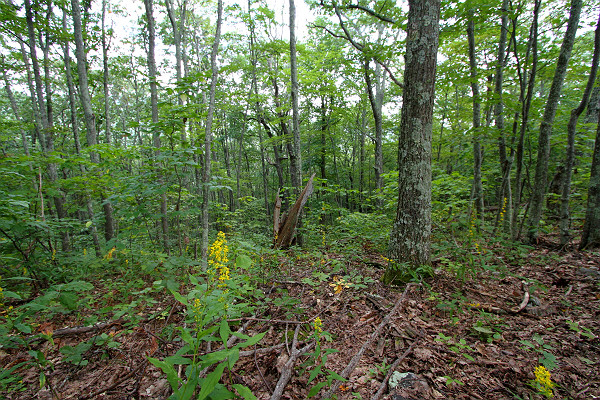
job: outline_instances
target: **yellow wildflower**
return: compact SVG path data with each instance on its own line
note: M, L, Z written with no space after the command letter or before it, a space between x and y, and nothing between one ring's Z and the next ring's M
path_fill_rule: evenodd
M334 282L333 282L328 285L334 288L334 292L335 294L339 294L344 288L348 288L352 286L352 284L347 282L342 278L335 276L334 278Z
M540 365L535 369L534 373L536 378L534 384L537 389L540 393L548 398L552 398L553 396L552 388L556 385L552 382L550 373L544 366Z
M319 337L323 331L322 328L322 321L319 316L314 320L313 327L314 325L315 334Z
M107 254L106 254L104 258L107 260L109 260L113 258L113 253L115 252L116 248L117 247L113 247L113 248L109 250Z

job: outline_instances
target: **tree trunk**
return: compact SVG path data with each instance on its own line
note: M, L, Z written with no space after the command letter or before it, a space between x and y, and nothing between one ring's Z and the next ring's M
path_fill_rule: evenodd
M474 166L473 199L475 204L475 208L480 220L483 221L484 217L483 187L482 183L481 170L482 156L480 140L481 131L481 103L475 54L475 46L474 23L471 19L468 22L467 31L469 50L469 61L470 67L471 85L473 97L473 144Z
M79 89L80 98L85 118L88 146L93 146L97 144L97 136L95 116L93 112L91 100L89 92L85 51L83 42L81 18L81 13L79 0L71 0L74 26L74 38L76 46L76 54L78 74L80 90ZM107 201L103 201L103 208L105 220L105 238L107 242L114 237L114 230L115 224L111 205ZM99 155L93 150L90 154L90 158L92 162L97 164L100 162Z
M590 75L580 103L576 108L571 111L570 119L567 126L568 142L565 163L565 171L563 179L560 210L560 240L561 246L566 246L571 239L570 232L570 221L569 202L570 198L572 170L574 165L575 151L575 141L576 127L578 119L585 109L589 101L591 92L595 82L598 69L598 65L600 54L600 17L595 31L594 44L594 49L592 63L590 70Z
M538 151L535 176L532 197L530 201L530 211L527 223L527 231L528 241L532 243L536 242L539 234L539 226L546 192L547 180L548 164L550 149L550 138L562 87L566 73L578 26L580 14L582 6L582 0L572 0L571 4L569 21L558 59L556 69L541 123L538 141Z
M528 48L531 48L532 62L529 78L525 75L527 90L524 101L522 105L522 120L519 135L516 153L516 168L514 190L514 196L512 222L512 239L516 240L520 235L518 220L520 204L522 196L523 187L522 182L524 150L524 142L525 134L528 128L529 115L535 86L538 58L538 20L541 0L535 0L533 20L530 33ZM522 85L525 86L525 81Z
M292 114L292 121L293 151L290 152L290 167L292 186L296 188L297 195L302 188L302 169L299 118L298 93L299 92L296 53L296 41L295 26L296 10L294 0L289 0L290 13L289 17L290 25L290 59Z
M405 276L407 269L413 269L425 264L430 264L431 204L431 148L433 117L433 109L435 98L435 81L439 32L440 0L409 0L403 99L398 149L399 187L397 214L392 230L389 249L390 258L399 264L388 266L383 280L388 283Z
M144 0L148 27L148 52L147 57L150 83L151 101L151 107L152 123L157 124L159 120L158 113L158 98L157 75L155 56L155 23L153 15L153 0ZM168 254L169 252L169 228L167 214L167 199L166 192L162 191L160 203L161 223L161 227L163 247ZM160 131L157 129L153 129L153 144L155 148L155 157L159 165L158 159L160 152L161 143L160 138ZM158 179L160 185L164 184L164 178L160 171Z
M75 149L77 155L81 154L81 147L79 135L79 129L77 115L75 90L71 70L71 60L69 52L69 44L66 39L63 44L64 60L67 83L70 110L71 114L71 126L73 134ZM92 239L94 246L95 252L97 256L101 256L100 245L96 226L92 223L91 228ZM86 206L89 221L93 221L94 219L93 203L90 194L86 194L85 197ZM68 31L67 22L67 12L63 11L63 29L66 33ZM85 176L85 167L83 163L80 163L80 172Z
M508 27L508 0L503 0L501 8L501 29L498 47L498 53L494 81L494 93L497 100L494 107L494 113L496 124L498 130L499 158L502 174L502 179L498 199L498 210L495 231L501 225L505 227L508 232L510 232L510 224L512 220L511 214L512 210L512 203L510 185L510 181L511 159L507 156L505 134L503 91L503 78Z
M218 0L218 6L215 38L212 46L211 55L211 79L209 93L209 100L207 118L205 126L204 157L204 162L202 180L203 185L202 190L203 194L202 203L202 263L203 269L207 269L209 221L209 216L208 214L209 204L211 169L211 154L212 132L212 127L215 104L216 87L218 76L217 56L220 42L223 7L223 0Z
M374 168L376 188L376 192L378 197L377 206L380 210L383 205L381 194L383 183L382 177L383 171L383 153L382 148L383 126L382 108L383 102L383 89L378 82L382 78L376 74L375 76L376 82L376 86L380 89L374 92L370 72L369 60L365 58L364 65L365 80L367 91L373 114L375 126L375 159Z
M597 127L595 143L589 182L587 206L581 241L579 248L581 250L591 248L600 247L600 121Z
M111 143L111 118L110 113L109 80L108 51L109 47L109 43L107 43L105 22L106 24L106 9L108 0L102 0L101 38L102 43L103 65L103 79L104 101L104 118L106 143Z

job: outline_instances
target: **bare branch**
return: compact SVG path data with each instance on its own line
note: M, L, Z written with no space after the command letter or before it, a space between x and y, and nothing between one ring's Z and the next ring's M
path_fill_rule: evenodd
M398 22L397 21L389 17L380 14L375 11L363 6L359 4L353 5L355 4L352 4L347 6L344 8L353 9L357 9L363 11L372 16L382 21L387 22L392 24L396 24Z

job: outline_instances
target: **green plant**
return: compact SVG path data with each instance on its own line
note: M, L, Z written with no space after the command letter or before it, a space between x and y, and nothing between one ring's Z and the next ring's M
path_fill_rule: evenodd
M532 350L540 354L539 359L539 363L543 365L547 370L553 370L556 366L556 357L549 351L554 349L551 345L545 344L543 338L539 334L535 333L532 338L533 342L526 340L520 340L520 343L524 345L524 349L528 350Z
M529 382L529 384L541 394L547 398L552 398L554 395L552 390L556 384L551 380L551 375L549 371L543 366L537 366L534 372L535 380Z
M259 334L252 337L232 331L226 318L240 316L242 312L251 310L246 303L232 301L245 292L246 283L242 277L234 273L230 275L227 240L221 231L210 249L209 269L203 274L206 280L202 281L191 274L188 279L193 287L186 296L173 289L169 289L174 297L186 307L186 325L178 328L179 337L185 344L175 355L167 357L163 360L149 357L149 361L164 372L173 391L172 399L187 400L193 397L202 400L208 398L231 398L234 394L219 382L226 369L231 370L239 358L240 349L257 344L266 333ZM230 385L239 395L246 399L256 398L247 387L239 384ZM202 345L221 342L221 348L201 355ZM175 365L186 365L185 376L180 378L176 371ZM228 344L232 335L244 341L230 348ZM238 258L240 265L248 261L242 258Z
M474 358L466 352L476 352L473 348L467 344L465 339L461 338L457 341L453 338L447 336L440 332L439 332L437 337L434 339L447 344L450 350L462 356L471 361L474 361Z
M321 346L322 337L330 340L330 336L328 332L322 330L322 320L318 316L313 323L314 330L312 335L316 343L314 352L308 354L308 359L301 365L306 369L311 366L313 367L309 375L308 383L311 383L320 376L325 379L311 387L307 396L308 398L316 396L323 387L330 386L333 380L346 381L346 379L342 377L334 371L329 369L324 369L328 355L337 352L338 350L330 348L323 349Z
M597 337L592 333L591 329L584 327L580 326L578 322L575 322L568 320L566 322L569 326L570 329L589 339L594 339Z

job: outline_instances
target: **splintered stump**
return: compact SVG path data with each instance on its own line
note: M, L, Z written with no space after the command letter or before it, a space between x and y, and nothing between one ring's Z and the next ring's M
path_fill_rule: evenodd
M298 198L287 214L281 217L281 198L278 193L274 211L274 247L283 249L288 248L292 245L295 238L296 229L301 211L307 200L313 191L313 178L316 176L313 174Z

